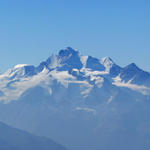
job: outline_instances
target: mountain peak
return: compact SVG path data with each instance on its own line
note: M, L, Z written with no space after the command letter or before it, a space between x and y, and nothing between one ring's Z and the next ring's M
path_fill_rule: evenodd
M136 67L138 66L134 63L129 64L128 66Z
M105 57L100 60L101 64L103 64L105 67L107 72L108 71L111 69L109 68L113 68L111 67L115 64L113 60L109 57Z
M77 55L79 52L74 49L70 47L66 47L66 48L59 51L59 56L63 57L71 55Z
M125 69L138 70L142 70L134 63L133 63L129 64L129 65L125 67Z
M14 67L15 69L24 67L28 66L32 66L28 64L19 64Z
M101 63L106 64L106 63L109 64L114 64L114 61L108 56L106 57L105 57L101 59Z

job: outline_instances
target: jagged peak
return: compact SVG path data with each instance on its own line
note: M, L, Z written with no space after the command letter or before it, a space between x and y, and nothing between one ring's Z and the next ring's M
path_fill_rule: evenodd
M107 72L108 71L109 73L110 69L111 67L112 69L112 67L115 63L114 62L111 58L107 56L108 57L105 57L101 59L100 58L101 65L102 63L105 67Z
M113 60L108 56L106 57L105 57L100 60L102 64L107 64L105 63L109 64L107 63L111 64L115 64Z
M69 56L70 54L75 55L79 54L80 53L76 50L70 47L66 47L66 48L59 51L59 56L64 57L65 56Z
M59 51L58 55L54 55L54 54L47 59L47 60L43 62L38 66L38 70L40 71L43 70L44 66L51 70L51 69L66 70L72 68L76 68L81 69L82 67L82 63L80 59L80 56L78 51L70 47L66 47L66 48Z
M132 63L123 68L126 69L131 69L134 70L132 69L137 70L142 70L134 63Z

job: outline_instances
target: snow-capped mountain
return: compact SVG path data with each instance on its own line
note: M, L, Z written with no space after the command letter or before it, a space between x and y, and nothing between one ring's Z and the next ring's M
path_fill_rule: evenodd
M150 81L149 83L150 79L150 73L144 71L136 66L137 65L133 63L129 65L124 68L123 69L121 73L120 72L120 76L124 82L129 82L134 84L141 85L149 87L150 85Z
M123 68L115 64L111 58L107 57L100 59L95 58L90 56L83 56L77 51L69 47L60 51L58 55L53 55L36 67L31 65L21 64L16 66L12 69L10 69L5 73L0 75L0 100L10 101L11 100L16 100L28 89L37 86L41 86L49 90L50 95L53 93L51 84L55 81L55 82L60 83L63 87L67 87L72 84L77 84L80 88L80 94L84 97L88 97L88 96L94 87L102 88L106 84L108 84L107 88L113 86L115 89L121 86L125 86L133 90L140 91L145 91L145 93L149 94L150 80L150 74L138 68L135 64L131 64ZM132 88L135 86L136 88Z
M150 113L149 109L150 101L150 73L146 72L139 68L134 64L131 64L125 67L121 67L114 62L109 56L101 59L90 56L84 56L79 53L80 52L68 46L66 49L60 50L58 54L50 56L47 60L40 63L39 66L25 65L24 64L18 65L4 73L0 75L0 120L14 126L31 132L38 135L47 136L66 146L71 150L90 150L92 149L97 150L101 149L106 150L112 150L116 149L114 143L120 142L119 149L123 150L130 149L142 150L141 149L149 150L149 144L148 140L149 136L144 134L149 131L149 126L150 122L149 117ZM125 145L124 140L130 143ZM111 140L109 144L107 144L107 140ZM143 139L140 138L144 135ZM131 148L127 146L133 146Z

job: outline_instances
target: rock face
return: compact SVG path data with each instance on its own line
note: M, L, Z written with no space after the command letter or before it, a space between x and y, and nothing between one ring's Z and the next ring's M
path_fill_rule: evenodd
M4 73L0 75L0 120L21 129L26 130L41 136L46 136L51 138L66 146L71 150L92 150L113 150L117 149L126 150L126 149L130 150L134 149L139 150L149 150L149 127L150 121L149 117L150 113L150 73L146 72L139 68L133 63L125 67L121 67L114 62L111 58L107 57L100 59L89 56L83 56L77 51L69 47L62 50L57 55L53 55L36 67L29 65L18 65Z
M35 150L33 149L40 150L67 150L64 147L47 138L37 136L33 135L21 130L13 128L1 122L0 123L0 150Z

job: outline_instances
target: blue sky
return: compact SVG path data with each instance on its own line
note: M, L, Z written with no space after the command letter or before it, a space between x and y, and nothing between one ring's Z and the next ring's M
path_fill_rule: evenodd
M130 63L134 62L139 66L150 72L150 0L102 0L40 0L6 0L4 1L0 1L0 70L3 72L17 64L24 63L37 65L42 61L48 58L52 53L56 53L63 48L69 46L80 50L83 55L92 55L99 58L109 56L119 65L124 66Z

